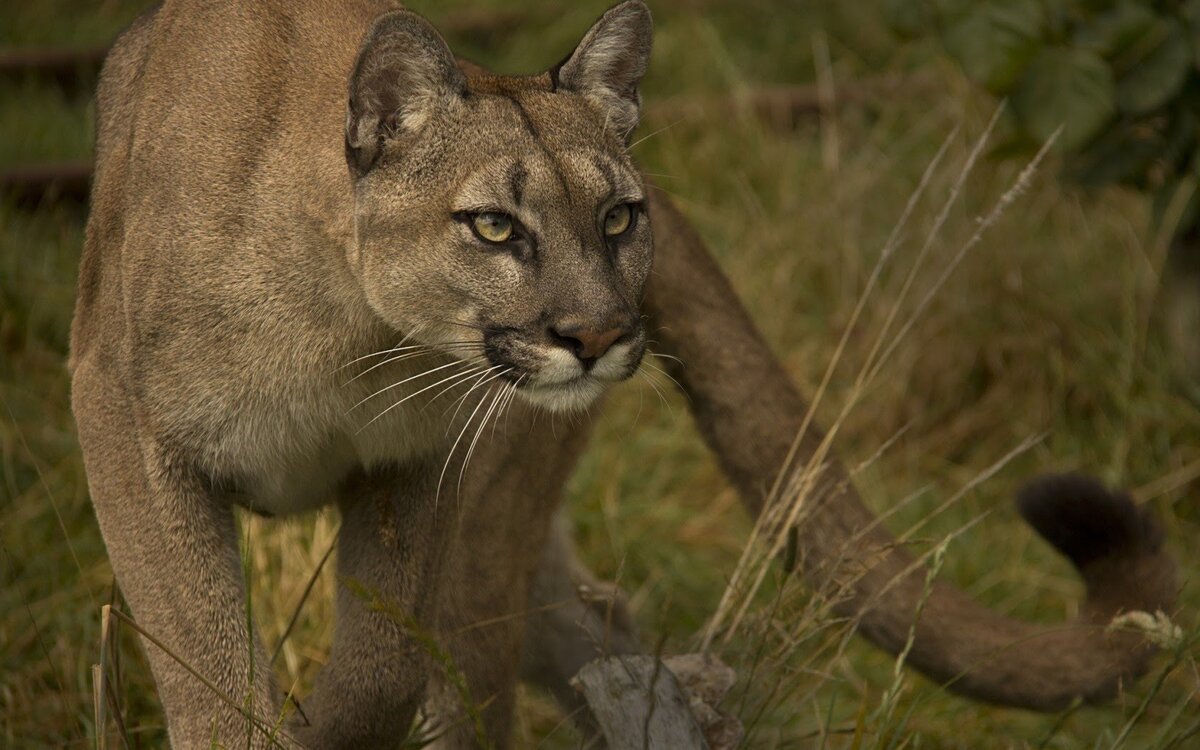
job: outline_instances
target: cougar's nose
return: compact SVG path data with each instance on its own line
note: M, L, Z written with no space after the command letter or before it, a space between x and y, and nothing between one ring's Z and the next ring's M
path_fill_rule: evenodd
M626 323L615 323L611 322L607 325L596 326L570 321L564 321L549 328L548 333L553 341L573 352L588 367L602 356L620 339L630 333L632 327Z

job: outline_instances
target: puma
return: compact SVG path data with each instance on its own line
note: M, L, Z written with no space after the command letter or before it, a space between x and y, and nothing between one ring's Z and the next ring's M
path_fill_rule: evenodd
M502 77L457 60L428 21L381 0L165 1L126 31L106 61L97 96L96 172L71 339L72 398L93 502L116 575L136 619L172 652L145 643L174 747L224 744L371 747L396 745L425 701L440 702L424 633L438 634L479 707L479 731L496 746L506 745L519 673L574 702L567 680L605 644L616 652L639 648L628 622L576 598L575 585L588 576L551 520L588 430L583 408L639 367L651 325L691 402L700 429L751 513L757 513L804 420L805 405L683 215L645 184L625 148L640 113L639 83L650 59L651 19L641 0L625 2L606 13L565 60L540 76ZM1103 628L1118 612L1169 607L1176 583L1156 522L1128 500L1080 478L1037 483L1021 500L1028 520L1075 563L1089 586L1077 627L1038 627L993 614L946 585L936 585L918 617L909 663L966 695L1041 710L1107 698L1143 670L1154 648L1137 635ZM283 700L247 614L234 505L282 517L332 503L340 509L336 635L312 694L275 730ZM822 466L799 535L804 573L812 582L847 581L839 612L858 618L860 633L892 652L903 647L924 593L924 574L876 523L835 461ZM447 745L473 746L477 727L451 719ZM237 710L198 682L189 667L247 711ZM798 454L809 457L821 438L809 429ZM503 413L507 430L484 431ZM552 424L545 412L575 414Z

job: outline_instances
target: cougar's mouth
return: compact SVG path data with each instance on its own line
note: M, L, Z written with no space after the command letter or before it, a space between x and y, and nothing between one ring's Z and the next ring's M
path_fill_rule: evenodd
M519 395L528 402L551 411L576 411L588 407L611 385L631 377L639 365L645 351L640 334L632 341L617 344L593 361L582 360L562 347L521 342L492 340L485 345L485 354L493 367L501 368L499 378L515 384Z
M518 385L518 392L527 402L554 412L570 412L584 409L601 396L609 384L585 373L569 381L547 384L540 384L536 382L522 383Z

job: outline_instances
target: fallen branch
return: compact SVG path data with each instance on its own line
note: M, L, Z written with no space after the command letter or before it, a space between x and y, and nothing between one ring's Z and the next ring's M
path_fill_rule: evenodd
M26 76L50 79L64 88L77 89L96 75L109 51L109 44L82 48L30 47L0 50L0 78L18 78ZM525 19L525 13L509 10L463 10L440 24L446 35L479 44L487 44L510 33L520 27Z
M80 87L84 79L94 76L98 71L108 51L107 46L77 49L61 48L31 48L0 50L0 78L16 78L27 76L51 79L61 87L72 89Z
M735 673L718 659L707 654L691 654L660 659L649 655L612 656L595 660L584 666L572 682L582 692L611 750L643 750L647 748L670 748L680 750L732 750L742 741L743 733L740 722L715 708L735 682Z
M816 85L787 85L757 88L727 95L711 96L679 95L652 103L647 108L647 119L659 122L671 122L715 115L721 117L752 115L779 129L789 130L832 109L870 101L874 98L894 97L899 90L909 95L926 87L926 79L918 77L901 78L884 77L876 79L838 84L836 100L828 98L828 94Z
M62 201L84 203L89 195L92 166L91 161L72 161L11 167L0 171L0 195L11 199L19 206L37 208L45 204Z
M717 96L678 95L648 105L646 119L660 124L707 117L754 116L776 128L787 130L793 129L807 119L817 117L834 106L840 108L894 95L901 90L910 96L929 86L929 79L922 77L897 78L886 77L839 85L835 106L815 85L797 85L770 87ZM35 208L43 204L61 201L85 202L89 194L91 163L81 161L18 166L0 172L0 194L12 197L19 205ZM481 14L461 18L458 25L463 36L489 33L503 25L504 15ZM42 55L25 58L26 63L52 70L73 58L63 52L47 52ZM105 50L78 53L77 63L92 58L98 64ZM0 72L5 71L4 64L13 65L13 53L0 54Z

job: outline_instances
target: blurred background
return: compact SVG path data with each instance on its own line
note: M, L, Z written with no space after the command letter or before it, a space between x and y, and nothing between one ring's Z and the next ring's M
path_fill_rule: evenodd
M1169 544L1184 569L1176 622L1184 633L1115 704L1046 715L988 707L954 697L854 638L798 585L771 580L735 639L717 651L741 676L725 707L744 721L747 747L953 748L1200 748L1198 527L1200 513L1200 295L1196 184L1200 168L1200 2L1089 0L866 0L842 3L694 0L651 0L658 35L634 152L647 174L689 214L801 388L812 395L845 332L847 346L817 413L823 425L839 424L837 448L868 500L897 534L913 527L963 487L977 485L919 528L918 552L952 535L940 573L999 611L1051 623L1072 615L1083 588L1071 569L1019 521L1009 498L1025 478L1042 471L1082 470L1129 489L1166 521ZM91 96L102 50L146 4L137 0L12 0L0 11L0 747L84 747L105 731L111 746L161 747L166 738L146 663L129 632L122 632L106 664L116 699L102 731L92 705L92 665L100 661L100 607L119 598L90 506L69 408L65 355L84 220L93 122ZM685 400L637 378L614 392L568 498L585 560L627 590L647 640L669 653L693 650L747 542L751 525L692 430ZM250 555L255 615L270 650L297 617L274 665L282 686L303 695L324 658L332 623L332 565L304 592L337 527L331 511L286 522L242 520L257 541ZM408 4L434 21L459 53L505 72L537 72L560 60L607 5L606 1L425 0ZM579 740L546 695L523 691L516 747L576 747ZM928 169L928 181L855 325L848 327L882 249ZM881 331L894 346L858 398L850 390ZM1013 188L1039 146L1058 138L1020 190ZM993 223L984 222L1006 195L1013 200Z

